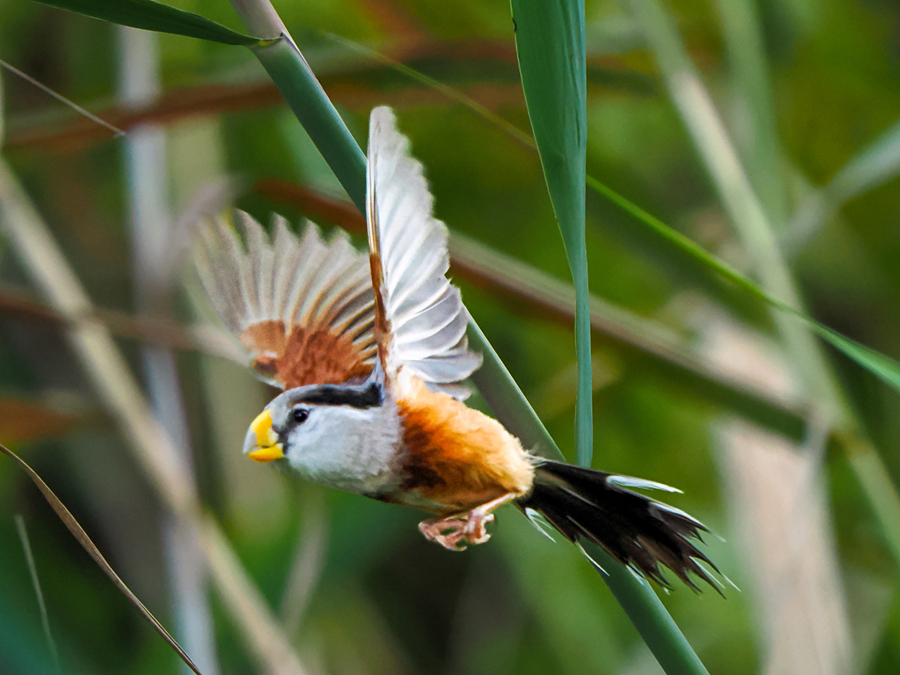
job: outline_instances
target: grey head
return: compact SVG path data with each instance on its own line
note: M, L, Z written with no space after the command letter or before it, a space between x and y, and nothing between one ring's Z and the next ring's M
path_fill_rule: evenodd
M389 491L397 483L399 456L402 447L400 421L395 404L386 396L380 383L372 380L360 385L309 385L288 390L271 401L249 428L243 450L252 459L265 462L273 461L294 471L306 479L324 485L361 494L376 495Z

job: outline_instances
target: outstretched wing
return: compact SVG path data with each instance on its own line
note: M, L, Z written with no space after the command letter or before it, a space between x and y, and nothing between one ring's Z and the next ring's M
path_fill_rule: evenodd
M301 239L290 231L284 218L276 217L272 242L258 223L245 213L237 211L236 218L242 229L245 248L234 228L218 219L207 221L201 226L195 257L198 274L214 308L223 322L252 354L252 366L263 379L287 389L310 384L338 384L367 377L372 370L376 353L374 333L374 296L366 257L355 250L344 233L339 232L328 241L323 240L316 226L309 222Z
M401 367L420 377L429 388L462 398L469 392L459 384L481 365L481 357L469 350L465 331L468 319L458 288L452 287L445 275L449 265L447 246L448 231L444 223L434 218L432 211L433 200L420 163L409 155L409 141L398 132L392 110L380 106L371 112L367 172L367 217L372 281L376 291L376 338L384 374L390 380Z

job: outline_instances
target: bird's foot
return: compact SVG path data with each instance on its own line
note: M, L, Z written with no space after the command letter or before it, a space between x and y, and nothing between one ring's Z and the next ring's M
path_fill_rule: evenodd
M477 508L467 514L460 514L437 519L422 521L419 525L419 529L426 538L439 544L450 550L457 551L465 550L467 544L479 544L487 542L490 538L485 526L495 519L493 513L482 513Z
M473 509L467 513L457 514L438 519L422 521L419 525L419 529L426 538L439 544L450 550L457 551L465 550L467 544L481 544L486 542L491 538L486 529L487 524L493 522L495 518L492 511L498 507L516 498L517 494L509 493Z

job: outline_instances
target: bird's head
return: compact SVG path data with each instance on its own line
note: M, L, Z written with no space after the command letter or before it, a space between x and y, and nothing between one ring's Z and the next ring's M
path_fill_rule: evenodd
M317 385L294 388L276 397L251 424L245 439L244 454L257 462L275 462L289 467L311 481L355 492L369 493L380 487L389 473L391 462L399 444L399 421L394 407L385 404L381 388L376 382L358 386L336 385Z

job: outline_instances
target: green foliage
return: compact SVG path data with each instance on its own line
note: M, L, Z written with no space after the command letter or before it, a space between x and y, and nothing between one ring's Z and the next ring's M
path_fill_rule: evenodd
M192 37L228 45L254 46L259 43L260 39L238 33L201 16L188 12L151 0L117 0L113 2L106 0L36 0L44 4L72 11L116 24L152 31ZM274 39L277 35L263 36Z
M797 441L832 475L824 497L839 517L821 530L794 530L800 554L821 531L843 588L854 651L846 671L894 673L898 659L896 501L900 435L897 393L872 376L896 377L896 342L900 286L896 126L900 113L893 6L839 1L775 4L721 1L718 13L703 5L669 5L669 16L728 130L811 316L856 341L828 334L869 371L836 359L849 408L861 423L841 428L816 416L824 401L800 385L786 401L770 376L746 388L706 349L725 323L731 365L750 359L735 340L798 363L763 304L734 289L743 279L762 289L760 263L732 229L732 217L705 176L708 166L672 106L642 19L609 3L587 2L587 173L699 245L740 275L723 284L683 249L641 234L633 216L588 192L586 230L591 292L615 299L617 313L593 305L595 466L662 481L686 490L670 499L727 537L728 544L712 538L705 550L745 592L727 591L728 601L679 589L663 600L710 672L753 673L770 662L767 591L786 598L796 577L764 579L767 539L743 549L750 514L740 510L733 466L709 429L738 413ZM652 670L651 657L597 576L572 548L547 541L510 509L502 512L492 542L462 555L443 554L418 538L415 513L337 493L325 496L239 461L238 448L247 423L269 395L242 371L209 357L183 352L178 362L203 501L217 518L270 603L301 607L296 651L328 672L596 673ZM563 281L569 273L537 155L517 138L444 94L321 36L320 30L364 43L409 67L451 85L521 133L531 125L514 72L514 34L507 7L481 3L393 2L285 4L285 21L358 143L370 107L392 104L434 186L438 213L455 230ZM1 417L23 442L16 448L60 494L125 579L169 628L173 627L155 500L53 326L26 323L13 307L4 319L2 383L9 396L29 397L78 421L76 425L25 434L24 419ZM52 669L11 514L24 513L64 669L75 672L150 673L179 666L62 529L23 477L0 462L0 671L14 673ZM47 219L95 303L131 314L131 266L123 205L128 199L118 147L95 131L62 137L83 122L19 80L4 75L6 159ZM251 185L274 174L298 182L320 167L294 167L285 148L303 131L284 122L288 115L250 52L172 38L161 41L162 92L177 96L145 118L166 126L170 189L179 206L206 177L233 171ZM455 267L468 307L539 415L514 431L524 438L553 437L570 458L577 442L572 429L578 378L570 333L572 296L555 296L556 310L524 300L519 286L495 287ZM0 56L112 122L116 46L108 27L27 2L0 8ZM256 665L243 644L244 629L217 595L211 604L223 672L249 671ZM324 219L305 204L282 202L260 188L238 201L264 220L272 210ZM306 551L309 591L286 599L292 568ZM805 479L783 494L798 528L806 504ZM181 0L178 8L220 18L223 2ZM8 254L2 261L4 282L26 283L21 266ZM293 58L281 41L268 52L273 60ZM507 382L490 361L483 382ZM791 628L813 631L814 611ZM750 508L761 516L776 497ZM173 311L183 322L188 315L180 301ZM347 164L351 185L360 158ZM434 36L466 39L449 45ZM131 337L120 344L134 357Z

